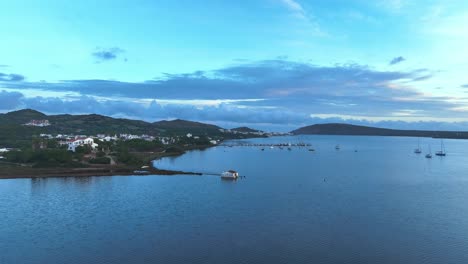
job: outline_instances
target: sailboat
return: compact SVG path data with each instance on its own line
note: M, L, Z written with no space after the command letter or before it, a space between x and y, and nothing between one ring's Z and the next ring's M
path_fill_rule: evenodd
M443 141L443 139L441 139L441 149L440 151L436 151L435 154L435 155L440 156L446 156L445 147Z
M429 148L428 146L429 150L429 153L424 156L427 158L432 158L431 149L429 144Z
M418 154L422 153L422 151L420 147L420 138L418 138L418 146L414 151L414 153Z

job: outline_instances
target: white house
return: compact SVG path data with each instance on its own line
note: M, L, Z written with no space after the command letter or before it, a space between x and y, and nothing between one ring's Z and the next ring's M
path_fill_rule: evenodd
M116 136L112 137L113 136L102 136L104 137L99 137L99 140L103 142L107 142L114 141L118 139Z
M29 126L36 126L41 127L50 126L50 122L47 120L32 120L24 125Z
M187 138L191 138L192 136L192 134L190 133L188 133L186 134Z
M5 153L9 151L10 151L10 149L4 148L0 148L0 153Z
M87 137L89 138L77 138L68 142L68 150L71 151L75 152L77 147L86 145L91 146L92 149L94 149L98 147L98 144L94 143L94 139Z

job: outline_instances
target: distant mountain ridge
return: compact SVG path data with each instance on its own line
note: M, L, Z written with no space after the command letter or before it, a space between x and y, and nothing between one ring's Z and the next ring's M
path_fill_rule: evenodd
M24 128L24 125L32 120L49 120L50 126L38 128L36 127L27 127L31 130L39 130L45 133L51 133L96 134L128 133L157 135L164 134L183 134L188 132L195 134L219 133L220 127L214 125L178 119L169 121L160 121L152 123L139 120L135 120L120 118L115 118L96 114L80 115L60 114L62 115L47 115L38 111L30 109L26 109L0 114L0 126L11 126L20 128Z
M357 135L380 136L404 136L415 137L456 138L464 139L468 138L468 132L464 131L438 131L416 130L408 130L392 129L372 127L339 123L330 123L326 124L318 124L307 126L291 131L292 134L297 135L302 135L306 134L313 135Z

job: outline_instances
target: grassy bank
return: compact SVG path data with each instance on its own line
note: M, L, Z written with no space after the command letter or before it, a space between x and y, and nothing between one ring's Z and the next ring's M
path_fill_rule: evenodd
M33 163L26 163L0 162L0 179L25 178L60 177L78 177L101 176L152 175L201 175L201 173L157 169L152 166L152 161L161 158L171 156L178 156L184 154L186 151L206 149L214 145L205 145L201 146L171 147L168 152L164 150L159 152L145 151L139 151L127 152L128 158L131 164L127 164L120 162L113 164L98 164L82 163L77 167L58 166L46 167L38 167ZM116 152L116 157L120 154Z

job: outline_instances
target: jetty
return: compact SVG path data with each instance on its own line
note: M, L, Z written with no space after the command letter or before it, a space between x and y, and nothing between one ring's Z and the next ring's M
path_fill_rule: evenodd
M312 146L311 144L307 143L254 143L256 144L250 143L237 143L235 144L224 144L221 146L230 147L263 147L261 148L268 147L276 147L280 148L287 147L308 147Z

